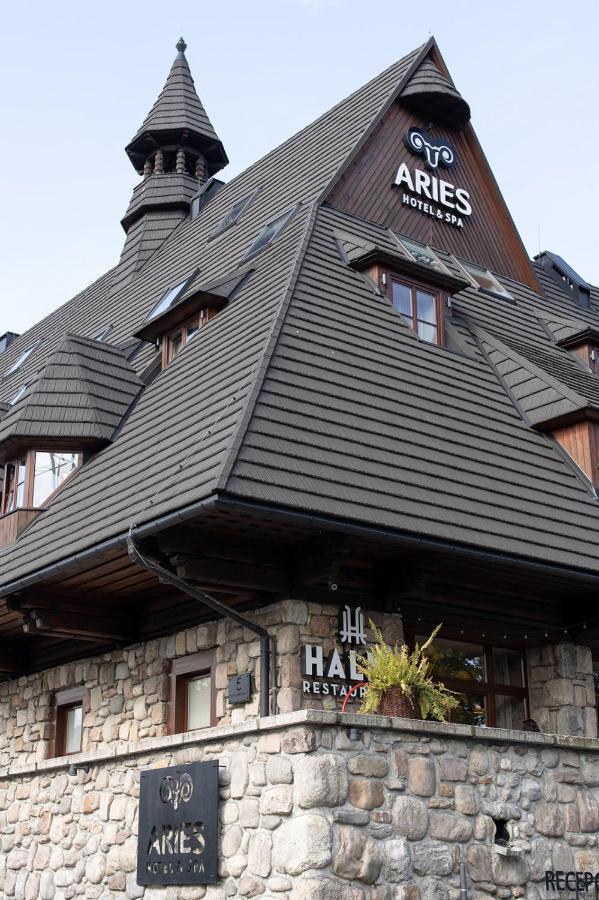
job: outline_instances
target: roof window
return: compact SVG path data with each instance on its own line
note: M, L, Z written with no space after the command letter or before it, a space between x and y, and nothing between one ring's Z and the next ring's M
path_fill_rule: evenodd
M423 265L440 270L447 271L445 267L431 248L424 244L404 237L400 238L394 235L400 244L418 264Z
M512 295L504 288L496 277L488 270L471 263L460 261L460 265L470 277L475 286L483 290L504 298L512 300Z
M188 281L188 276L186 278L173 287L167 290L161 298L155 305L147 317L146 321L149 321L157 317L170 308L177 298Z
M251 203L257 193L254 191L233 204L223 218L216 225L212 232L211 237L214 237L220 234L237 223Z
M24 351L21 354L10 367L6 372L5 375L9 375L17 371L23 364L31 354L36 348L40 342L37 341Z
M113 327L110 323L102 328L93 336L93 340L100 341L98 342L103 342L113 330Z
M270 221L262 230L258 235L244 256L245 259L261 251L268 246L287 224L296 210L294 206L278 217Z

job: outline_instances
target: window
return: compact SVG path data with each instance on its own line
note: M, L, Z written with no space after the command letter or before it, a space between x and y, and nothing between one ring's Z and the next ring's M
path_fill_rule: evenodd
M17 371L24 363L27 359L40 343L41 342L37 341L24 351L15 361L6 372L5 375L9 375Z
M217 313L215 309L206 308L201 310L194 318L167 335L162 340L162 368L164 369L175 357L182 348L190 341L200 328L207 323L211 317Z
M168 733L176 733L213 726L216 722L215 697L213 674L213 654L209 652L199 652L173 661L170 678L170 689L168 719Z
M460 261L460 265L466 272L475 285L481 289L491 293L512 300L512 296L500 283L496 277L488 270L473 264Z
M258 235L244 256L245 259L259 252L269 245L282 230L291 218L297 207L293 207L278 217L267 224Z
M393 306L406 320L419 337L423 340L443 345L441 305L441 293L418 283L412 283L391 273L384 273L381 282L387 294L387 298Z
M3 477L1 515L5 515L21 508L40 508L75 469L80 464L80 456L79 452L61 451L28 451L24 456L6 463Z
M190 279L186 278L173 287L166 291L166 292L152 309L149 314L146 321L152 320L163 313L170 308L177 298L188 281Z
M238 222L243 214L249 206L256 195L255 191L233 204L225 215L215 227L212 232L211 237L215 237L234 225Z
M524 657L520 651L509 648L501 648L455 640L437 639L426 654L431 658L434 675L450 689L457 692L460 705L450 716L450 721L463 724L495 726L511 729L521 729L524 721L528 716ZM419 636L415 639L421 644L427 639Z
M53 756L61 756L80 752L82 743L83 705L84 687L76 687L56 692L54 699L54 737Z
M438 270L446 272L448 271L435 254L428 246L404 237L396 238L406 251L411 255L415 262L429 267Z
M113 326L109 324L102 328L93 336L93 340L100 341L98 342L103 342L113 330Z
M33 494L32 505L36 508L42 506L44 502L63 482L75 469L79 462L79 454L71 452L35 452L35 457L33 477Z

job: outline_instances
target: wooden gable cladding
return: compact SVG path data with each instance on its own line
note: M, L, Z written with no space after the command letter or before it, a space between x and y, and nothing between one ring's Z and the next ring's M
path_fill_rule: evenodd
M368 140L327 197L327 202L345 212L380 224L527 284L535 290L539 289L530 261L471 126L467 125L461 132L433 125L429 133L434 139L449 143L454 149L455 159L450 168L425 169L425 160L411 152L405 142L409 128L423 129L427 124L403 107L400 102L392 105ZM463 227L457 227L401 202L406 190L395 185L397 171L401 163L406 163L411 173L417 168L468 191L472 208L471 216L462 216ZM434 208L446 209L433 201Z
M554 429L552 433L554 437L589 479L595 488L599 488L599 422L585 420Z

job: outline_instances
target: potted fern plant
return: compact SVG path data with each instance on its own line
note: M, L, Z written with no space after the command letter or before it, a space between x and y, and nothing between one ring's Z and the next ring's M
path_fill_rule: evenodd
M420 715L424 719L431 717L445 722L448 713L458 705L457 697L440 682L434 680L430 672L431 663L426 652L442 626L437 626L425 643L410 651L406 644L391 647L387 645L380 630L370 621L376 642L367 655L358 658L358 670L367 677L366 689L360 712L397 717L416 718Z

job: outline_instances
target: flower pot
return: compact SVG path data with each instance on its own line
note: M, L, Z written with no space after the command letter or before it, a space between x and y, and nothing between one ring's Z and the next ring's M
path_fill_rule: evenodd
M398 687L393 687L382 693L378 713L385 716L394 717L419 718L416 706L408 696Z

